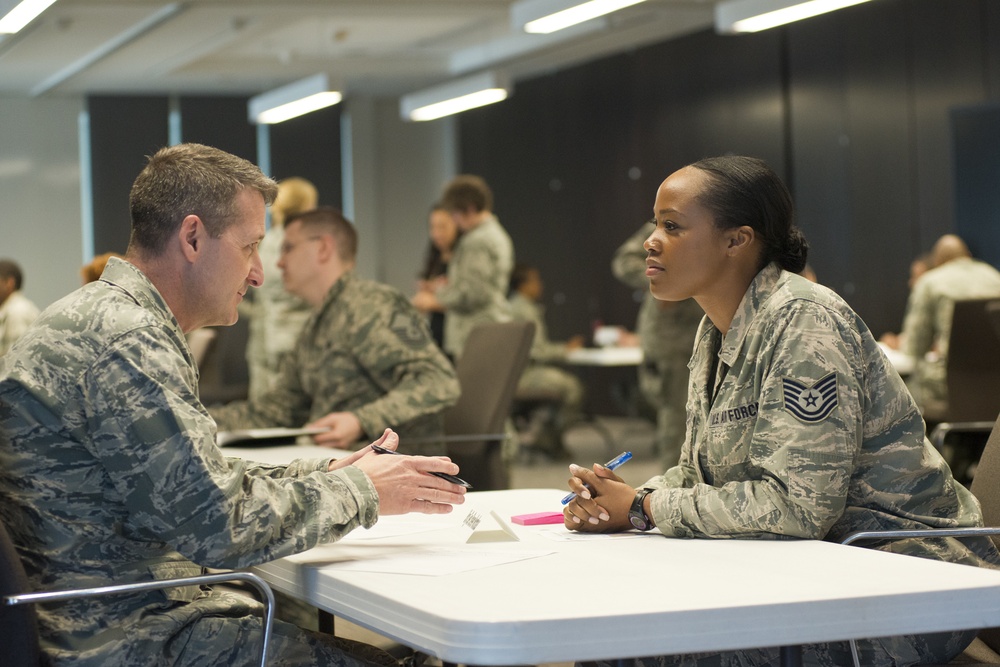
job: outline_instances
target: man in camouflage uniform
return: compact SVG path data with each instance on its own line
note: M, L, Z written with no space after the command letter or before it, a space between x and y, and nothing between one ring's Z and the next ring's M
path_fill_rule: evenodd
M244 302L241 312L250 317L246 355L249 377L248 398L259 399L279 382L281 361L292 350L306 322L312 314L312 309L308 303L285 290L280 280L268 280L251 293L252 301ZM278 182L278 193L271 207L271 226L258 246L263 269L271 278L278 275L278 262L284 237L284 223L289 216L317 208L318 194L314 185L306 179L295 177Z
M245 290L263 280L257 245L264 234L264 205L274 197L275 184L249 162L210 147L186 143L156 152L137 179L131 191L132 236L125 260L112 258L101 278L50 306L0 363L0 515L24 563L32 590L54 590L200 574L203 567L244 568L337 539L358 526L370 527L381 514L451 511L448 503L461 502L463 490L426 472L458 473L457 466L440 458L379 456L366 449L342 459L299 460L287 466L266 466L225 458L215 443L216 426L198 398L198 374L183 334L200 326L233 324ZM209 588L191 588L88 599L39 607L39 624L43 650L49 663L89 666L124 665L252 665L262 632L260 604ZM364 662L340 650L343 643L277 621L272 643L272 665L360 665ZM394 448L398 438L389 431L381 441Z
M668 536L761 539L801 538L840 541L848 534L860 530L951 528L983 525L980 509L972 494L954 480L946 463L924 437L924 422L898 374L893 371L865 324L835 293L770 264L756 276L740 304L724 337L707 317L698 332L690 368L689 428L679 464L641 486L652 491L640 499L643 513L660 532ZM862 665L890 665L890 655L909 665L916 661L945 662L973 639L974 631L859 641ZM977 566L1000 564L1000 555L987 537L965 541L906 539L873 545L882 550ZM640 496L621 481L602 480L594 472L578 469L576 474L593 488L607 520L567 524L581 531L621 530L630 526L626 509ZM665 656L637 659L636 665L760 666L778 664L778 647L707 655ZM804 661L811 665L851 664L846 642L805 646Z
M344 449L389 427L400 432L402 451L444 454L442 441L407 445L407 437L426 439L442 435L442 410L456 402L460 391L454 368L432 340L424 318L394 288L358 278L353 272L358 238L354 227L338 210L326 207L295 216L287 222L279 265L286 289L310 304L315 312L282 365L282 373L275 387L260 398L211 409L211 413L221 429L311 425L329 427L331 431L314 436L317 443Z
M469 332L477 325L486 322L510 321L511 316L506 294L514 260L514 252L511 239L492 212L492 193L483 179L470 175L461 175L452 180L446 187L440 204L451 213L463 235L458 243L448 267L446 278L434 282L414 296L413 304L423 312L446 311L444 349L455 359L459 357Z
M908 301L902 335L904 352L916 359L914 393L927 421L941 421L947 414L947 385L946 370L950 332L955 300L1000 297L1000 272L988 264L973 259L967 245L956 235L945 235L936 242L931 254L932 269L921 275L914 285ZM927 352L936 352L928 358Z
M535 447L553 456L562 456L566 454L563 439L564 429L580 418L584 392L583 384L575 374L552 364L565 361L568 353L583 346L584 341L581 335L564 342L551 341L548 336L543 307L539 302L543 292L543 284L537 268L519 263L514 268L510 282L511 292L510 301L513 319L534 322L535 332L530 353L530 363L525 369L518 383L517 392L523 395L549 394L555 397L559 407L559 413L552 422L544 425L546 429L535 442Z
M669 468L677 463L685 434L688 375L687 363L690 359L695 335L704 313L693 298L678 302L658 301L649 292L649 282L645 275L647 253L642 244L655 228L655 223L647 222L616 251L612 261L612 271L617 279L636 290L642 289L645 293L635 325L643 352L643 362L639 369L639 384L643 397L657 412L656 445L663 468Z

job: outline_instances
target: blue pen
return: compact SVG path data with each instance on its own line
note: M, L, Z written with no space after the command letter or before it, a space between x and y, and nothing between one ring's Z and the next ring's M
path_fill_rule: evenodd
M633 455L630 451L626 451L617 456L605 464L604 467L613 471L631 459ZM561 504L566 505L576 497L576 493L570 493L561 500Z

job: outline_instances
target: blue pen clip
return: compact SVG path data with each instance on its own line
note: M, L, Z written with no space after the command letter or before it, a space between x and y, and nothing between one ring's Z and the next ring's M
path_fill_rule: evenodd
M631 459L633 455L630 451L625 451L606 463L604 467L613 471ZM561 500L561 505L566 505L576 497L576 493L570 493Z

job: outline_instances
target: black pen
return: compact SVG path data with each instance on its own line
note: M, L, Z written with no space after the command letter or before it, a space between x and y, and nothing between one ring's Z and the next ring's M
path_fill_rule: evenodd
M428 473L450 482L464 487L468 489L473 489L472 485L458 477L450 474L433 471ZM373 443L371 446L374 451L379 454L405 455L397 451Z

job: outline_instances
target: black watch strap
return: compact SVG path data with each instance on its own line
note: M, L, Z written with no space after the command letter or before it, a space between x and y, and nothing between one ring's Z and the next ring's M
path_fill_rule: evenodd
M647 531L653 528L653 522L644 510L644 500L654 489L643 488L638 490L630 508L628 515L629 520L633 527L642 531Z

